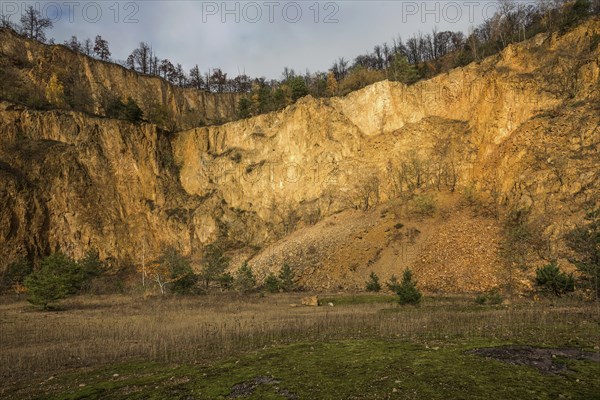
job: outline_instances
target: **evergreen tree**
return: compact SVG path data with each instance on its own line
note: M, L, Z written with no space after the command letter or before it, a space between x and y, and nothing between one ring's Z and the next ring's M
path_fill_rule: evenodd
M184 257L173 247L168 247L164 249L159 262L166 266L167 270L169 271L170 289L173 293L180 294L188 294L193 290L198 278L194 273L188 259Z
M93 50L96 56L101 60L108 61L110 56L111 56L111 51L110 53L108 42L105 40L99 35L97 35L95 39L95 42Z
M271 293L275 293L279 291L280 285L280 284L279 280L275 274L271 273L270 273L265 280L265 287L267 291Z
M295 284L294 282L295 274L291 267L287 263L282 266L279 275L280 285L281 289L285 292L289 292L295 290Z
M243 262L245 263L240 267L236 273L235 280L235 285L238 290L242 292L248 292L255 288L256 284L256 280L253 273L252 269L248 266L247 262Z
M404 272L402 281L396 292L399 297L400 304L417 304L420 302L422 295L416 286L416 282L412 281L412 273L408 268Z
M540 286L544 292L553 294L560 297L563 294L574 291L574 278L572 273L568 275L560 270L555 261L536 270L536 285Z
M366 290L370 292L379 292L381 289L381 285L379 281L379 277L373 272L370 273L369 279L366 283Z
M218 279L223 274L229 265L229 259L225 257L222 250L218 244L211 244L205 247L203 266L200 276L201 279L204 283L206 288L208 289L211 282Z
M27 289L29 303L40 306L44 309L49 309L53 303L79 291L86 277L78 264L74 261L61 253L55 253L43 259L41 264L41 268L30 275L25 279L24 284Z

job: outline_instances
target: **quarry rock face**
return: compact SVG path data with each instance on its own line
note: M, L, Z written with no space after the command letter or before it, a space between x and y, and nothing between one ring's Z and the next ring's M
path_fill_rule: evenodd
M0 29L0 53L14 71L13 79L22 79L29 88L38 88L42 93L53 73L65 87L65 92L71 93L76 107L94 114L105 115L106 102L111 98L119 98L124 101L129 98L134 99L146 115L163 114L173 120L176 127L183 129L206 124L228 121L236 118L237 104L242 95L234 93L210 93L188 88L175 87L159 77L144 75L112 63L100 61L73 51L62 45L48 46L35 41L21 38L9 30Z
M382 263L395 263L393 226L408 216L388 217L406 205L393 205L408 193L459 193L469 187L503 209L525 209L558 250L562 233L582 218L585 208L598 206L600 119L600 49L592 46L594 35L600 34L600 22L594 19L561 36L539 36L520 44L513 44L497 55L408 87L396 82L381 81L341 98L319 99L307 97L280 111L216 126L198 127L197 120L231 119L236 96L204 94L170 87L158 78L143 77L119 67L3 34L0 49L4 56L24 51L28 60L46 64L44 68L58 68L68 57L95 98L100 86L140 100L151 96L167 106L186 130L171 134L152 124L137 124L63 111L35 111L6 102L0 103L0 261L0 269L21 256L38 257L58 248L78 258L91 245L116 263L139 263L141 248L151 258L165 245L175 245L185 254L200 255L204 245L225 236L238 249L253 248L251 266L265 274L278 269L281 261L294 255L285 238L295 237L305 263L303 283L309 287L342 285L353 268L366 273ZM332 269L343 261L319 247L337 235L358 241L371 232L373 237L366 259L356 258L357 266L347 265L344 273ZM388 202L387 218L373 215L363 225L356 216L355 230L327 231L335 226L335 216L340 213L364 213ZM411 258L413 266L435 262L436 230L423 225L419 231L428 232L432 246ZM480 221L476 226L487 231L494 250L499 222ZM453 244L462 239L453 235L451 222L444 233ZM387 233L379 232L378 217L386 223ZM465 224L465 232L475 228Z

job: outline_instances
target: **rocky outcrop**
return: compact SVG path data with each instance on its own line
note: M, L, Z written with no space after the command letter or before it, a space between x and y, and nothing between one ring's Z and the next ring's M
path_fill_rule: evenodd
M204 245L220 236L238 248L262 249L250 262L260 272L276 271L290 255L272 251L295 231L301 251L312 264L303 266L309 277L302 284L320 288L328 273L342 286L346 275L333 269L343 263L344 252L328 253L324 244L337 245L335 234L357 244L370 231L375 239L365 245L366 259L356 256L357 267L345 265L368 274L368 269L393 262L400 248L394 247L394 226L405 217L381 218L387 225L375 223L376 213L364 220L359 217L390 200L390 206L410 193L457 193L469 187L501 209L524 209L559 251L561 233L581 218L584 208L598 206L599 105L600 48L592 46L600 32L600 21L594 19L561 36L537 36L527 42L509 46L501 54L408 87L386 80L340 98L324 99L304 98L284 110L222 125L194 128L171 135L151 124L133 124L71 112L36 111L4 102L0 108L0 197L2 201L0 243L2 264L24 255L34 257L59 248L77 257L89 246L98 247L102 256L137 263L141 254L156 255L162 245L176 245L185 254L199 255ZM117 66L95 61L58 46L50 47L27 41L24 50L15 48L10 39L0 45L3 55L25 52L23 73L34 76L37 64L68 57L95 98L105 88L139 100L156 97L180 118L181 125L192 126L199 114L225 119L233 108L215 100L200 100L198 93L173 88L158 79L145 77ZM429 227L429 250L409 261L421 271L438 258L436 228L451 246L445 254L452 254L462 238L454 235L455 226L483 250L486 241L494 243L489 253L462 255L465 262L496 260L501 226L490 219L461 225L458 219ZM356 213L357 230L329 229L341 211ZM467 274L475 291L480 286ZM363 278L355 277L352 285L359 285ZM480 268L487 275L492 264Z
M7 29L0 29L0 58L4 62L2 67L8 70L13 87L4 90L22 90L21 94L16 95L30 98L45 97L45 90L52 75L56 75L59 82L63 85L67 103L74 109L98 115L105 115L107 103L116 98L124 101L128 98L134 99L144 112L145 117L155 121L164 121L165 127L184 129L203 125L226 122L236 118L237 104L242 95L234 93L211 93L189 88L180 88L172 85L159 77L144 75L112 63L100 61L73 51L62 45L49 46L22 37Z
M516 171L512 164L527 154L532 158L541 157L532 153L540 151L527 137L555 130L557 121L561 121L563 135L550 139L556 141L576 141L564 150L563 156L594 168L590 153L582 158L576 143L589 147L598 140L596 106L599 98L599 49L592 47L594 35L600 34L600 24L596 19L563 36L538 36L527 43L511 45L499 55L409 87L393 82L380 82L341 98L322 100L307 97L282 111L216 127L199 128L178 133L173 143L175 158L181 169L181 182L186 192L201 195L218 189L231 206L256 212L265 220L284 222L281 204L291 203L290 211L317 206L319 215L330 214L351 206L361 206L370 182L377 181L376 195L382 201L397 196L399 179L408 187L411 179L420 179L418 186L440 187L440 181L456 180L457 185L472 185L497 195L499 203L531 203L524 192L514 193ZM541 197L556 181L525 175ZM581 182L581 166L569 169L574 175L562 181ZM526 165L547 170L550 177L552 166L529 159ZM596 186L590 182L591 174L582 185L590 196ZM515 142L521 143L520 149L507 150ZM562 122L561 116L573 115L570 122ZM563 136L580 136L585 139L569 139Z

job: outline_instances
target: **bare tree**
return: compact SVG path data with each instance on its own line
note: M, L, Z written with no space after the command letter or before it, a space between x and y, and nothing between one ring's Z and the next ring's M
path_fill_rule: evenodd
M29 6L25 11L20 20L21 24L21 32L27 37L42 42L46 42L45 30L53 28L53 22L48 18L43 18L40 11L36 10L33 6Z
M70 40L65 41L64 44L72 50L78 52L82 52L82 45L78 40L76 36L72 36Z
M147 74L150 72L150 66L152 58L152 52L151 48L148 44L144 42L140 42L139 47L132 52L130 56L134 63L134 68L140 72Z

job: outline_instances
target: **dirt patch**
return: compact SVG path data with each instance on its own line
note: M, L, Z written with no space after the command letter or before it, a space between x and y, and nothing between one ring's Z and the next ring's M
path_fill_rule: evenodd
M527 346L503 346L505 347L483 348L470 351L467 353L478 355L515 365L524 365L536 368L542 373L553 374L566 371L567 367L563 360L586 360L600 363L600 352L588 352L580 349L568 348L538 348Z
M226 398L239 398L251 396L258 387L262 385L268 385L273 386L277 394L282 396L288 399L293 400L298 399L298 396L292 393L285 389L282 389L277 386L280 382L273 377L265 376L260 376L252 379L248 381L237 384L233 386L230 393Z

